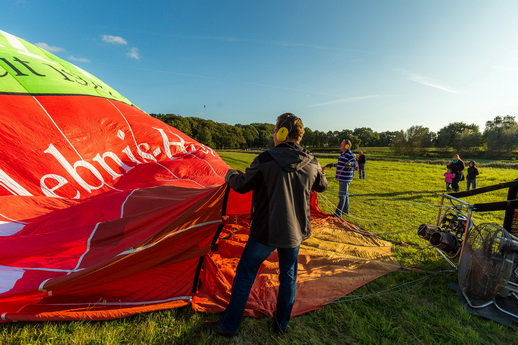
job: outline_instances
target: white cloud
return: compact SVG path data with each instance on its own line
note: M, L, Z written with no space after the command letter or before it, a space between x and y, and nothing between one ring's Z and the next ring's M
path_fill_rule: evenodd
M118 45L126 45L128 44L126 40L123 37L119 36L105 35L101 35L101 39L105 42Z
M139 49L135 47L131 47L126 54L129 57L136 60L140 60L141 56L140 57Z
M106 35L101 35L101 39L105 42L116 45L128 45L128 42L124 38L120 36ZM132 59L139 60L141 59L140 53L138 48L134 47L128 49L126 56L127 56Z
M59 52L64 50L65 49L60 47L54 46L52 46L48 44L43 42L38 42L40 43L35 43L35 45L47 51L55 53L55 52Z
M77 62L81 62L88 63L92 61L86 58L77 57L73 56L71 56L68 58L72 61Z
M365 95L367 96L363 96L346 98L339 99L323 103L319 103L310 105L307 107L318 107L332 105L346 103L370 99L380 97L380 95Z
M407 78L410 80L426 86L428 86L447 92L457 94L461 93L460 92L448 86L441 84L422 75L418 74L412 74Z

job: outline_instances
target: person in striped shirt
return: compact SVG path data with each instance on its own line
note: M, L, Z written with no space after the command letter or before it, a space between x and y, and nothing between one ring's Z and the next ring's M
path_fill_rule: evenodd
M352 145L350 140L344 139L341 143L340 147L341 153L338 159L337 163L331 163L326 165L326 168L336 167L336 179L339 183L339 189L338 194L339 202L335 211L334 216L340 217L344 214L349 214L349 186L354 176L355 168L357 164L355 155L351 150Z

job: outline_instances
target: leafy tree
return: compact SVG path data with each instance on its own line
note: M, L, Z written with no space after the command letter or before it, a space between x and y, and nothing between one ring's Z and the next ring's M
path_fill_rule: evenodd
M416 146L424 148L432 146L432 140L435 134L429 130L429 128L421 126L412 126L407 130L407 134L409 139Z
M461 149L465 147L467 136L472 136L475 140L479 133L479 127L473 123L469 125L463 122L454 122L440 129L438 133L435 142L435 147L451 147L455 149ZM461 137L464 132L464 139L462 144L460 143Z
M302 139L301 144L304 146L309 147L313 147L312 143L313 135L313 131L309 128L306 127L305 129L305 133Z
M327 134L321 131L315 130L312 134L312 146L315 147L321 147L328 146L328 143Z
M274 124L266 123L252 123L251 126L255 127L258 132L258 136L257 140L253 142L251 147L258 148L267 148L272 146L273 144L273 138L272 136L273 130L275 126Z
M191 123L188 118L183 117L179 115L171 114L149 114L152 116L175 128L189 136L192 136Z
M428 128L421 126L412 126L406 131L400 131L396 132L393 143L391 147L393 151L397 154L410 155L424 155L426 152L426 147L430 147L432 143L433 134Z
M487 121L485 130L483 135L486 140L486 143L488 151L499 151L512 152L518 145L518 124L513 116L505 115L507 116L496 116L493 121Z
M343 139L349 139L353 143L353 147L358 147L361 141L357 136L353 135L353 131L345 129L347 130L337 131L338 130L333 131L329 131L322 137L323 132L318 132L321 136L319 140L319 144L315 146L338 147Z
M216 148L221 149L231 149L242 148L246 146L246 141L244 137L242 128L237 127L222 123L216 125L216 127L213 131L213 135L217 136L215 142Z
M374 146L383 147L387 147L391 146L393 142L397 132L395 131L387 131L379 133L379 139L372 145Z
M327 136L326 140L327 142L325 146L334 146L339 145L342 140L343 140L341 131L335 130L333 131L328 131L326 136Z
M196 139L196 140L205 145L210 147L214 147L216 146L212 140L212 133L210 129L206 126L203 126L201 130L200 130Z
M338 145L344 139L350 139L353 135L353 131L348 129L344 129L339 132L338 139ZM353 138L357 139L359 138L355 137Z
M358 137L352 134L346 139L349 139L351 141L352 145L351 150L356 150L360 147L362 146L362 140Z
M243 125L237 124L236 127L242 128L244 138L245 138L246 142L246 146L249 148L255 146L254 144L258 141L259 137L259 131L255 126L251 125Z
M467 151L468 150L472 150L477 149L482 146L484 139L482 135L478 130L478 125L476 130L466 128L460 135L458 139L454 148L462 151L463 150Z
M392 142L391 147L392 151L396 154L404 155L409 153L410 149L408 141L404 131L400 130L401 131L396 131L394 138Z
M376 131L375 133L371 128L364 127L360 127L362 128L355 128L353 132L353 136L354 135L361 140L362 147L363 146L373 146L379 139L379 135Z

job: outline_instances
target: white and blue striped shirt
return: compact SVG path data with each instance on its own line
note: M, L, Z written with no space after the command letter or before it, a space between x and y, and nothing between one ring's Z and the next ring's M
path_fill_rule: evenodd
M355 168L357 164L354 153L349 149L344 152L342 152L338 159L337 163L332 165L336 168L336 180L341 181L347 182L351 182L353 179Z

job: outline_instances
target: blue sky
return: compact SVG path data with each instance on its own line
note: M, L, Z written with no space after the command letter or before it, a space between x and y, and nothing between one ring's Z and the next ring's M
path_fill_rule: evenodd
M185 116L194 116L230 124L274 121L282 112L292 112L301 117L308 128L324 131L369 127L376 131L405 130L414 125L424 126L435 132L452 122L475 123L483 132L485 122L499 115L518 115L518 27L517 23L518 1L442 0L382 0L378 1L318 0L183 0L179 1L137 0L2 0L2 15L0 29L40 46L94 74L148 113L173 113Z

